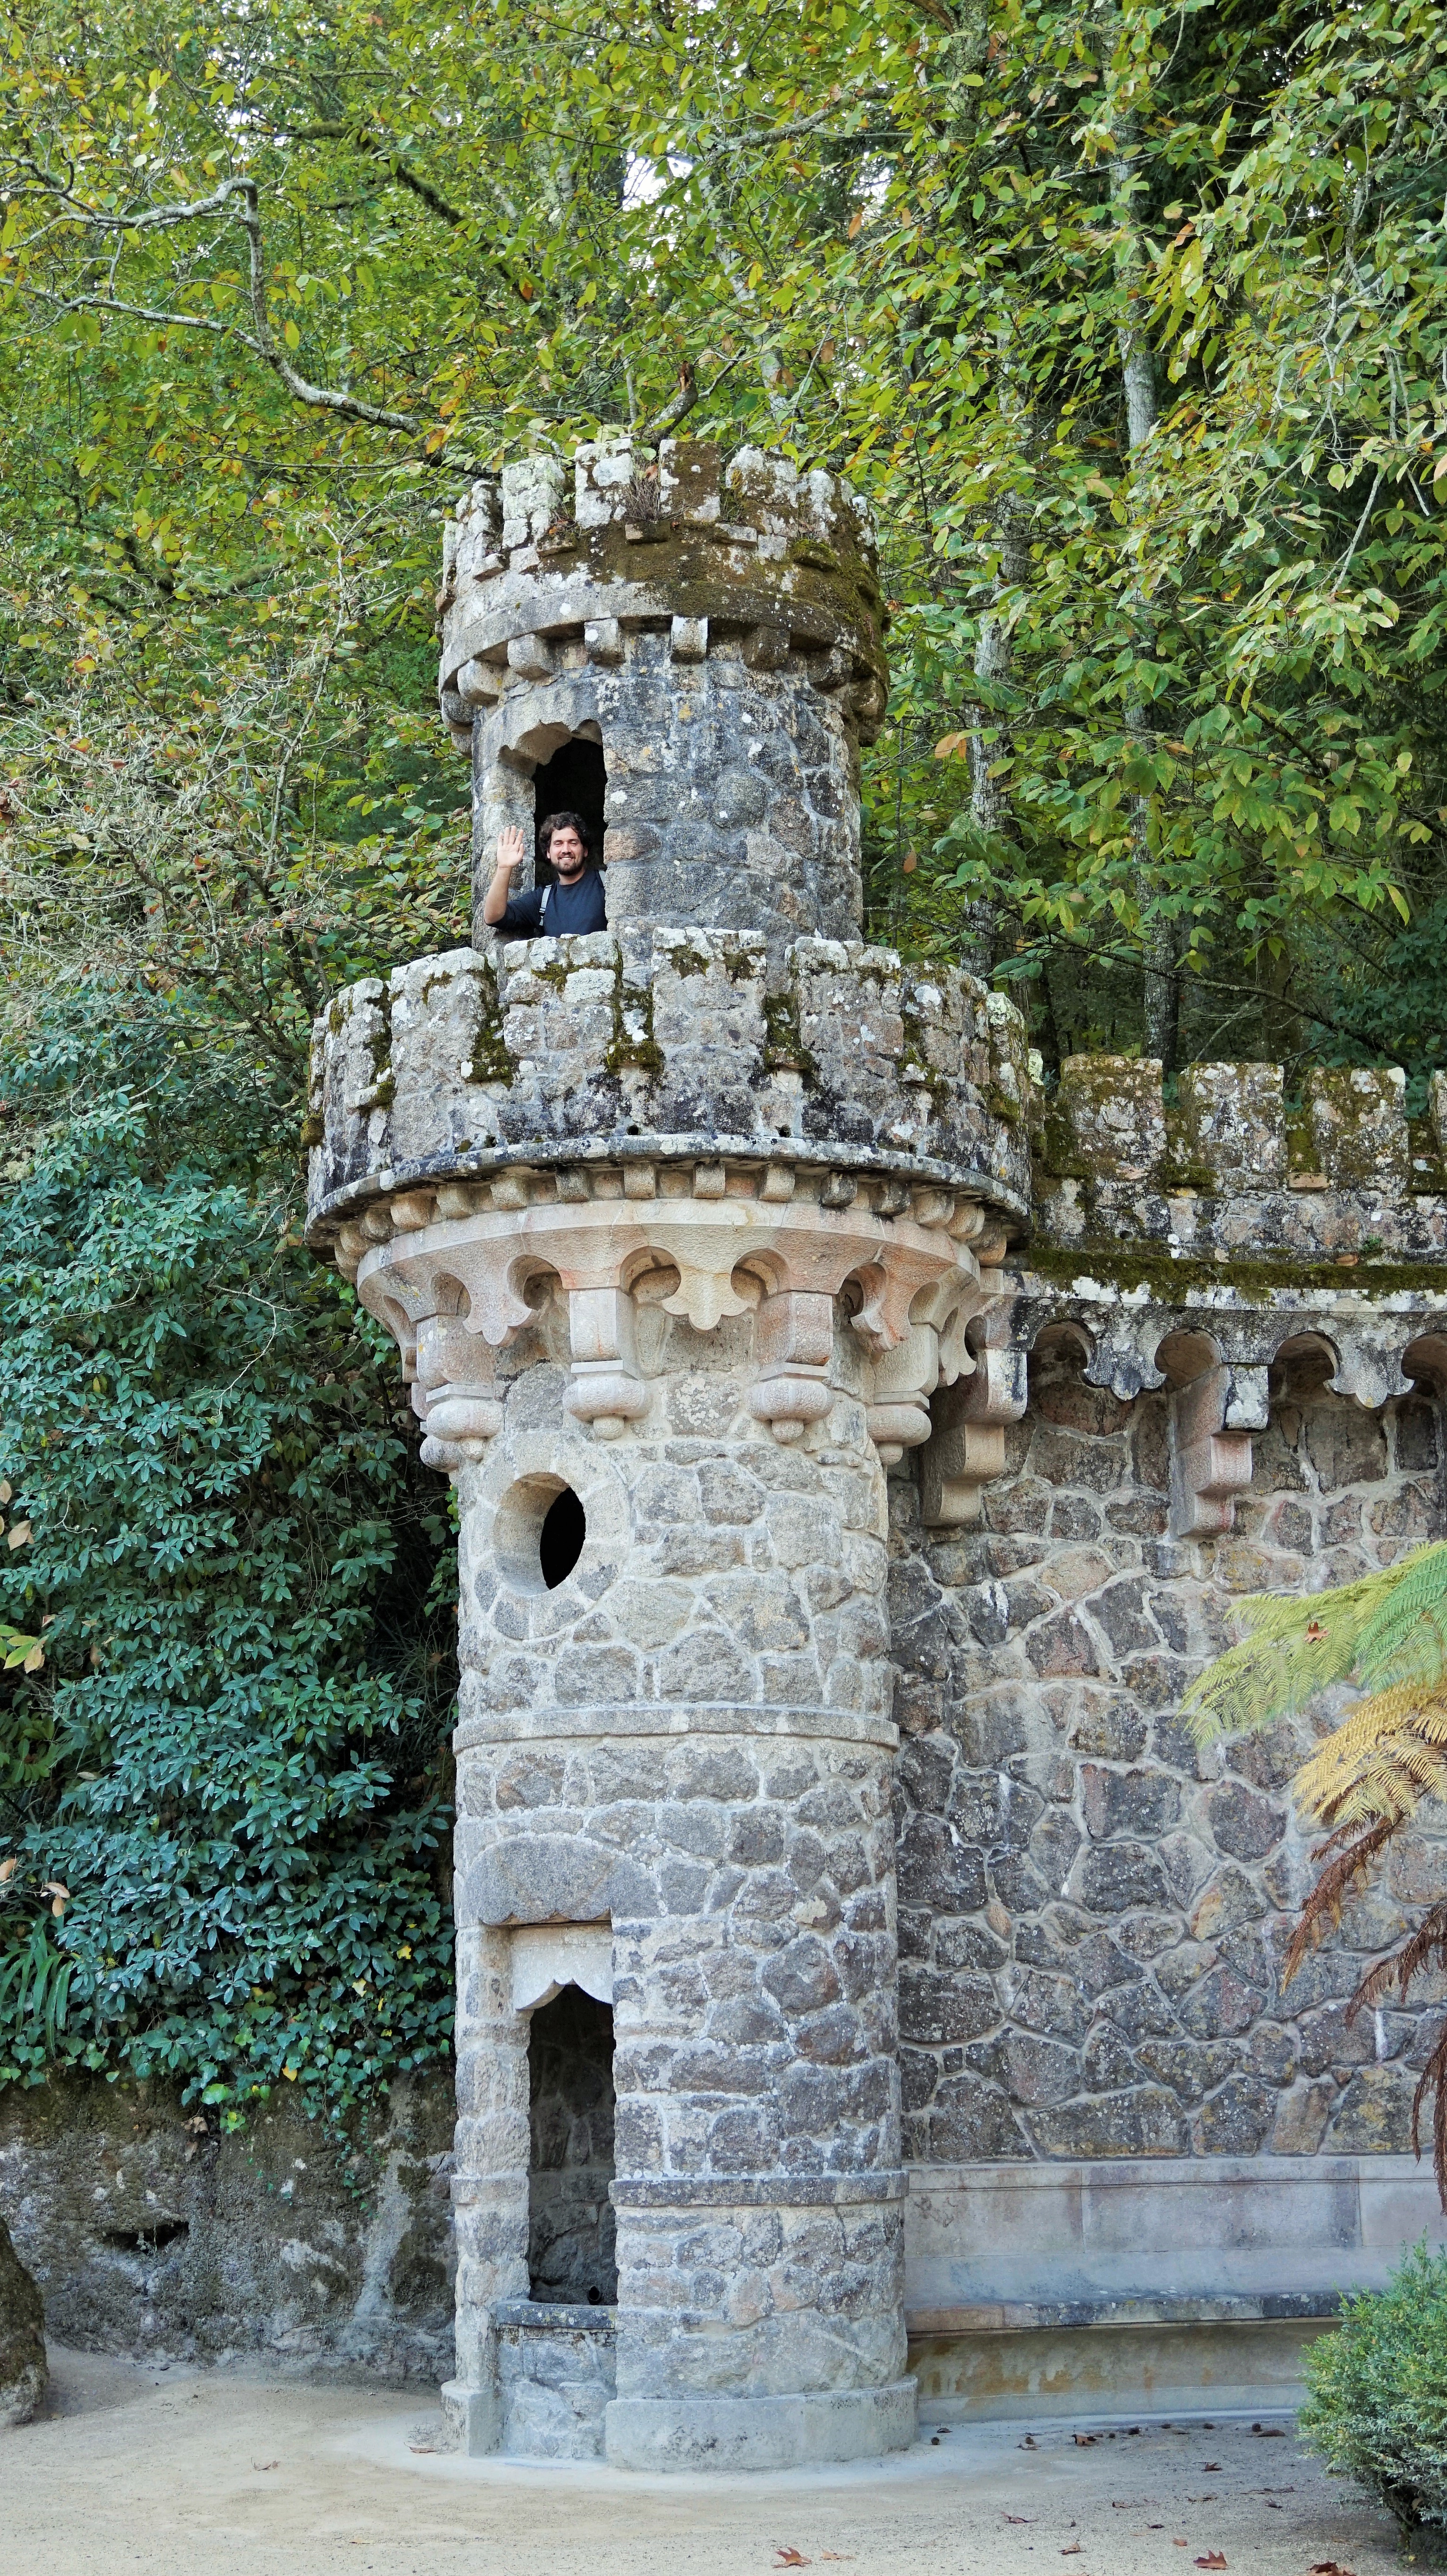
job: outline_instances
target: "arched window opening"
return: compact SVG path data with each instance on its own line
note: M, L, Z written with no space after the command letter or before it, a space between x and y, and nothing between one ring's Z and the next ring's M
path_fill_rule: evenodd
M617 2301L615 2218L608 2190L614 2176L613 2008L570 1985L533 2013L529 2047L530 2087L529 2266L531 2299L539 2302L614 2306Z

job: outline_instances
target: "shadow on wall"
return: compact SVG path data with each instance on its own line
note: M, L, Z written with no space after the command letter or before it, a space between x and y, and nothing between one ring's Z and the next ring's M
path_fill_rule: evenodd
M608 2189L614 2177L613 2009L570 1985L534 2013L529 2047L531 2143L529 2255L530 2293L534 2301L613 2306L617 2302L616 2223Z

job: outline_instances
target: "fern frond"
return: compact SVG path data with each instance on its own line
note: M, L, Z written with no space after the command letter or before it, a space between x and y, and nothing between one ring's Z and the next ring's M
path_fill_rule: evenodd
M1433 2168L1441 2206L1447 2212L1447 2028L1445 2026L1425 2064L1413 2097L1411 2135L1414 2152L1420 2157L1420 2117L1422 2105L1429 2091L1433 2093Z
M1377 1961L1358 1986L1347 2007L1346 2019L1349 2025L1361 2010L1375 2005L1394 1983L1404 2004L1412 1979L1427 1965L1447 1966L1447 1903L1437 1903L1396 1951ZM1445 2025L1427 2059L1413 2097L1411 2135L1414 2152L1421 2156L1421 2113L1429 2094L1433 2097L1432 2145L1434 2175L1442 2208L1447 2212L1447 2029Z
M1365 1688L1376 1690L1400 1682L1435 1691L1447 1680L1447 1544L1439 1543L1416 1549L1389 1570L1395 1579L1378 1604L1369 1605L1361 1624L1356 1670Z
M1419 1688L1432 1688L1447 1675L1447 1544L1420 1548L1393 1565L1325 1594L1253 1595L1237 1604L1237 1617L1248 1633L1209 1667L1187 1694L1183 1709L1197 1742L1204 1746L1224 1735L1258 1729L1304 1708L1325 1689L1358 1673L1374 1687L1415 1679Z
M1283 1963L1282 1984L1287 1985L1313 1950L1340 1923L1343 1904L1355 1881L1365 1884L1372 1864L1398 1829L1398 1821L1382 1820L1367 1828L1330 1859L1302 1907ZM1334 1836L1313 1855L1318 1858L1331 1851L1338 1837Z
M1395 1983L1400 2000L1405 2003L1412 1978L1429 1965L1447 1966L1447 1902L1433 1906L1423 1920L1394 1951L1375 1963L1364 1977L1348 2004L1345 2018L1349 2025L1361 2010L1375 2006Z
M1447 1695L1424 1699L1415 1686L1401 1683L1358 1704L1306 1762L1293 1785L1300 1811L1334 1828L1388 1817L1405 1822L1429 1796L1447 1801Z

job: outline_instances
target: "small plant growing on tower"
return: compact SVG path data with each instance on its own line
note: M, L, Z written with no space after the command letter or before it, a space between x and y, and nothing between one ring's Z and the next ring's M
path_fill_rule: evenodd
M1323 1865L1295 1924L1284 1964L1284 1984L1340 1918L1344 1904L1379 1873L1393 1840L1427 1804L1447 1804L1447 1543L1417 1549L1391 1567L1333 1590L1307 1596L1257 1595L1237 1605L1248 1634L1209 1667L1187 1696L1186 1715L1201 1745L1299 1713L1331 1686L1354 1683L1362 1694L1343 1721L1311 1753L1293 1783L1298 1809L1326 1830L1312 1857ZM1397 1946L1373 1964L1349 2001L1347 2022L1395 1988L1404 2003L1413 1979L1432 1967L1447 1968L1446 1896L1431 1905ZM1447 2027L1446 2022L1424 2064L1413 2102L1412 2137L1419 2155L1421 2111L1431 2101L1434 2175L1447 2210Z

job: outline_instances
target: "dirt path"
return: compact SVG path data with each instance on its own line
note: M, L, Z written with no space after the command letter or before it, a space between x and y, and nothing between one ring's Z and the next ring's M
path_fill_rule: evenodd
M798 2550L815 2571L836 2562L869 2576L1181 2576L1219 2552L1231 2576L1301 2576L1323 2559L1362 2576L1392 2576L1400 2568L1391 2527L1284 2438L1227 2421L1077 2442L1069 2425L1040 2429L1027 2450L1020 2425L948 2432L895 2465L739 2480L642 2480L601 2469L558 2470L467 2462L430 2452L432 2411L395 2393L298 2385L218 2373L169 2373L52 2350L57 2405L45 2420L0 2438L0 2576L212 2576L320 2576L337 2568L389 2576L434 2576L438 2566L497 2576L769 2576L781 2549Z

